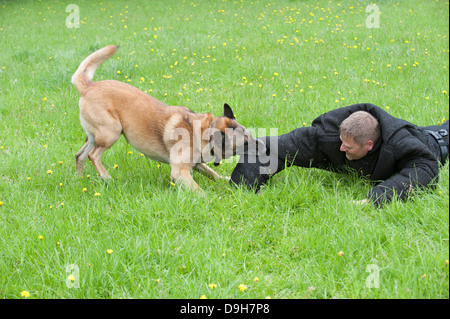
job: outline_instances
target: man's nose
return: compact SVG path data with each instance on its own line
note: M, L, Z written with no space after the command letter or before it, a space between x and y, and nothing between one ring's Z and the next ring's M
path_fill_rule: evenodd
M343 142L340 147L340 151L342 152L346 152L347 150L348 149L344 146Z

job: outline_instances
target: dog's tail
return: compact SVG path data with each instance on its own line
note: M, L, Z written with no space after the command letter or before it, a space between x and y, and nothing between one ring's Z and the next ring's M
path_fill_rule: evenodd
M91 82L93 77L96 70L103 62L109 58L118 50L119 46L114 45L110 45L96 51L88 56L80 65L77 70L73 75L71 81L80 93L83 94L84 91Z

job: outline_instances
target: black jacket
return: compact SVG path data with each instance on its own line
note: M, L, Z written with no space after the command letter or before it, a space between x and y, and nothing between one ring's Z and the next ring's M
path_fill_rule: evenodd
M268 154L256 158L248 156L242 156L231 176L231 183L255 186L257 189L272 176L287 166L313 167L327 170L344 171L353 168L360 174L368 177L377 183L369 192L368 198L378 207L392 199L394 194L401 199L405 199L413 187L424 187L437 182L439 167L431 136L422 129L406 121L392 116L377 106L370 104L357 104L330 111L320 116L313 121L311 127L299 128L278 137L266 137L262 138L268 149ZM379 120L381 131L381 137L374 147L364 158L354 161L347 160L345 153L340 151L341 141L339 135L339 124L355 111L367 111Z

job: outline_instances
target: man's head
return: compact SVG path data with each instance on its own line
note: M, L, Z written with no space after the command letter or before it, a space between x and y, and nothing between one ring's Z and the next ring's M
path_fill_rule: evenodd
M376 118L369 113L364 111L358 111L353 113L340 124L339 131L342 143L339 151L345 152L348 160L357 160L366 156L368 152L372 150L380 135L380 127Z

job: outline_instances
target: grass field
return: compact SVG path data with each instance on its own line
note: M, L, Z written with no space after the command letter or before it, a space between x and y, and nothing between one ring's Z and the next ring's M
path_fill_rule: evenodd
M449 63L449 1L379 1L374 11L366 10L371 2L325 0L303 1L205 1L98 1L76 0L73 11L65 12L69 1L0 1L0 232L0 298L398 298L449 298L449 164L442 167L438 187L403 202L396 201L380 210L348 203L365 197L372 184L351 175L341 175L313 169L290 168L275 176L259 195L229 186L226 181L212 182L194 171L194 178L205 191L205 196L187 192L170 183L170 166L151 161L127 144L123 136L102 158L114 180L104 183L88 161L83 178L75 174L74 156L86 139L78 119L78 93L69 81L81 61L94 50L110 44L121 45L120 50L97 71L94 80L113 79L129 83L170 105L185 105L195 111L222 115L224 102L231 105L239 122L261 136L273 131L280 135L307 124L326 110L366 101L387 109L389 113L419 125L433 125L448 119ZM238 158L217 167L219 174L230 175Z

